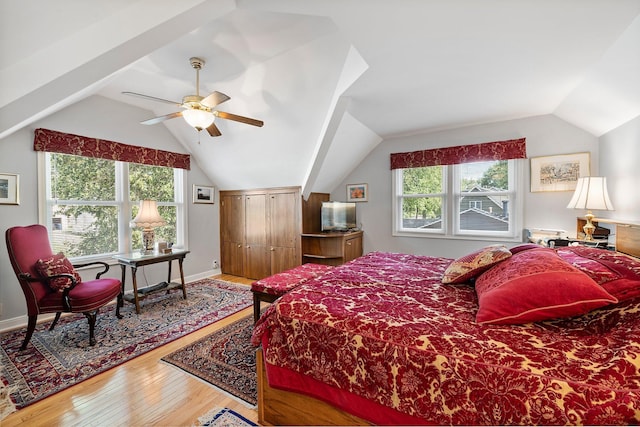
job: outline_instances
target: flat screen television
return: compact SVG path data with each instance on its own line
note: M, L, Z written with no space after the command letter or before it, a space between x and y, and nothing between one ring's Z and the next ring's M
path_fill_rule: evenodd
M321 231L347 231L356 228L356 204L352 202L322 202L321 213Z

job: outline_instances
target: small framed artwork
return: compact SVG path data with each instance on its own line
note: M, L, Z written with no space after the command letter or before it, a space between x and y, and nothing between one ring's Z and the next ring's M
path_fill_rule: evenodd
M15 174L0 173L0 204L13 205L19 205L19 175Z
M193 203L212 204L214 203L214 199L215 191L214 187L208 186L199 185L193 184Z
M368 184L347 184L347 202L364 202L368 201Z
M590 175L590 152L530 158L531 172L531 192L570 191L574 191L576 187L578 178Z

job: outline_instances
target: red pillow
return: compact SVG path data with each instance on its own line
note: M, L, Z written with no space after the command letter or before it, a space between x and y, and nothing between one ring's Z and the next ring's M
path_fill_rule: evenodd
M37 272L43 277L47 277L62 274L72 274L75 278L77 283L81 283L81 278L74 268L70 261L65 257L63 253L59 253L37 261L35 267ZM72 286L72 282L70 278L62 277L48 281L49 286L55 291L59 292L63 292L63 290Z
M478 297L479 309L476 315L477 323L506 324L519 324L557 318L577 316L606 305L618 302L616 298L610 294L589 277L562 259L551 249L542 248L522 251L484 273L476 281L475 286Z
M512 253L504 246L489 246L476 251L455 260L448 266L443 275L442 283L447 284L457 284L464 283L479 276L480 274L496 264L510 257Z
M534 249L538 249L542 247L541 245L533 243L525 243L512 247L508 250L513 254L527 250Z
M631 256L616 252L598 248L583 246L570 246L563 248L556 249L558 255L586 274L599 284L608 292L620 301L640 297L640 260Z

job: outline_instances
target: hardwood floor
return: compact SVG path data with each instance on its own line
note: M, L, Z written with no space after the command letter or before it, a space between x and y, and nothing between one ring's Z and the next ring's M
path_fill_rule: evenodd
M143 355L14 413L0 421L1 427L6 427L27 424L31 426L144 426L156 425L167 426L190 426L196 423L198 418L215 407L228 407L257 423L258 417L257 411L248 407L178 369L159 361L162 357L218 329L252 313L251 307L209 326ZM220 275L213 278L249 285L253 280L227 275Z

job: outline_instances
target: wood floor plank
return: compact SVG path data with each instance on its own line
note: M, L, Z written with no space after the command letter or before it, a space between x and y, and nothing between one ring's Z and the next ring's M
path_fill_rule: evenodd
M145 354L18 411L0 421L1 427L9 427L27 424L31 426L133 426L166 425L174 426L193 425L199 417L216 407L228 407L254 422L258 421L257 410L229 397L203 382L170 365L160 362L162 357L252 313L252 307L237 313ZM228 275L218 275L212 278L248 285L252 284L252 280Z

